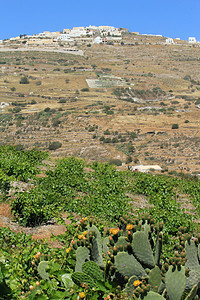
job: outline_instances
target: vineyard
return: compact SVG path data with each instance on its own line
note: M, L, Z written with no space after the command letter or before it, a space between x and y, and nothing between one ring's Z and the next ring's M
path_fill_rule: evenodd
M36 228L52 222L62 224L66 227L65 233L56 236L52 235L51 240L34 240L29 234L13 232L10 228L0 227L0 299L30 299L34 300L57 299L85 300L118 299L142 299L146 300L155 299L179 300L184 299L200 299L200 237L199 233L200 209L200 182L197 177L181 173L175 177L164 174L148 174L128 171L118 171L115 166L105 163L94 162L89 164L84 160L71 156L54 161L48 152L33 150L24 150L17 146L2 145L0 149L0 201L9 205L13 220L22 228ZM69 222L66 224L62 213L67 213ZM149 205L138 205L140 201L146 201ZM53 245L56 240L58 247ZM24 189L19 187L23 183Z

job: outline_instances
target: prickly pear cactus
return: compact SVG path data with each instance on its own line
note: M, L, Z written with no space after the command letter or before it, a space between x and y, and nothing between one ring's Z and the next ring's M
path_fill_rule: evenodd
M157 292L159 287L160 287L161 281L161 277L162 279L160 268L158 266L154 266L156 267L154 268L150 271L148 275L149 277L149 284L151 285L151 289L155 292Z
M194 285L192 289L188 295L185 300L192 300L196 298L194 297L198 297L197 300L200 298L197 296L198 289L200 288L200 283L198 284L195 285L195 287Z
M46 271L46 268L48 268L49 262L47 261L41 261L38 266L37 269L39 274L43 280L51 280L49 279L49 275Z
M83 273L84 273L91 277L92 278L96 281L104 281L103 274L99 267L95 262L91 261L87 261L87 262L83 264L82 269Z
M185 289L186 284L185 267L181 266L169 266L169 268L165 276L165 281L167 294L169 298L169 300L180 300Z
M72 274L72 279L74 283L81 287L84 283L85 284L90 288L95 288L96 286L94 280L88 275L82 272L76 272Z
M108 244L109 242L109 237L105 237L103 240L103 251L106 256L107 254L107 253L109 250Z
M132 247L133 251L133 252L136 258L146 266L152 268L156 267L155 266L155 263L151 246L146 234L144 232L140 231L133 233Z
M95 225L91 225L93 226L89 227L88 231L94 231L96 235L96 237L93 237L92 241L91 242L91 260L92 260L97 263L100 267L104 267L104 264L102 254L102 239L101 235L99 231Z
M160 231L159 234L158 234L156 239L155 254L155 264L159 266L160 264L160 258L162 250L162 234Z
M187 261L186 263L186 267L190 269L189 276L187 279L186 288L186 289L190 290L194 285L199 283L200 281L200 265L199 260L200 262L199 250L199 246L200 244L197 246L193 240L190 240L185 242L185 248Z
M118 252L118 253L115 257L115 259L114 264L119 272L120 273L124 276L128 276L129 278L133 276L138 276L136 277L140 278L147 275L144 268L142 266L136 259L133 255L130 255L126 252Z
M147 293L147 295L142 298L138 298L140 299L145 300L165 300L165 298L157 293L156 293L152 291L151 291Z
M79 247L76 251L76 259L75 272L82 272L82 267L83 263L84 263L88 260L90 260L89 255L89 249L85 247Z
M123 251L125 246L126 247L128 243L125 237L124 236L120 236L115 244L116 247L121 246L123 247Z
M134 276L130 277L127 284L126 285L125 289L127 294L129 298L130 300L132 296L135 289L134 282L135 282L139 279L137 278L139 277Z

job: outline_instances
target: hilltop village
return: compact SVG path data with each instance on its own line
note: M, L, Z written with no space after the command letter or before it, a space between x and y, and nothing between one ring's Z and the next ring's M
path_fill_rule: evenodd
M76 46L82 44L108 44L112 45L115 43L120 44L122 41L122 37L127 34L135 35L136 37L135 42L138 43L137 39L140 35L147 36L152 36L156 37L161 38L156 41L156 44L165 44L172 45L174 44L194 46L200 46L200 42L197 41L195 37L189 37L188 41L184 41L179 38L164 37L158 33L157 35L151 34L139 34L139 32L129 32L129 30L125 28L116 28L113 26L93 26L91 25L87 27L74 27L71 29L63 29L60 33L60 31L51 32L49 31L45 31L38 34L29 35L25 34L10 38L11 39L0 40L0 45L4 45L11 44L16 47L20 45L28 47L40 46L53 47L58 45L61 46Z

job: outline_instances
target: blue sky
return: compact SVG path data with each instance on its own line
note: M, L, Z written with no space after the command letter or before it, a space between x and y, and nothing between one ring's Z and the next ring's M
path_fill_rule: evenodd
M4 39L17 36L21 34L32 34L42 32L46 30L53 31L61 31L65 28L72 28L73 26L104 25L112 25L116 27L124 27L129 29L129 31L138 31L141 33L161 34L168 37L186 39L190 36L195 36L200 42L200 0L114 0L102 0L98 1L90 0L59 0L55 1L51 0L0 0L0 9L1 13L0 22L0 39Z

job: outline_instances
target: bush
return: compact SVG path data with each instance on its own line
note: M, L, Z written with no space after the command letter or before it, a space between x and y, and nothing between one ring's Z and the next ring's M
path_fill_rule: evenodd
M126 160L126 164L128 164L132 162L133 161L131 156L128 156Z
M13 110L14 113L18 113L22 110L21 109L20 107L17 107L13 108Z
M12 86L11 91L16 91L16 89L17 88L13 87Z
M28 80L27 76L23 76L20 80L20 84L29 84L29 80Z
M36 81L35 85L36 83L36 86L39 86L43 83L40 81Z
M173 124L172 127L172 129L178 129L179 127L179 125L177 124Z
M44 112L49 112L51 109L48 107L47 106L44 110Z
M117 166L121 166L122 165L122 161L118 159L111 159L110 158L109 163L111 166L112 164Z
M33 105L37 103L36 100L33 99L33 101L32 99L30 104Z
M84 92L88 92L89 90L89 88L82 88L81 91Z
M184 75L186 76L182 79L189 81L191 81L191 76L189 75Z
M50 143L48 149L51 150L55 150L62 147L62 143L57 141Z
M112 133L107 129L108 130L104 131L104 135L110 135Z
M59 103L66 103L67 100L66 99L62 99L57 102Z

